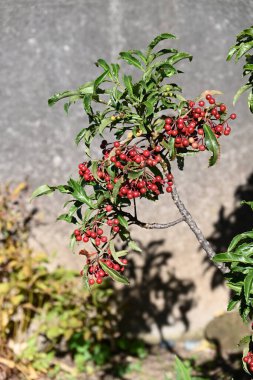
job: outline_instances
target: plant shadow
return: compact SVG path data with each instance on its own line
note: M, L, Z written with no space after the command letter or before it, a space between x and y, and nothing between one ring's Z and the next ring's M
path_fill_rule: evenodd
M253 172L248 178L246 183L237 187L234 196L234 210L227 214L226 209L223 205L220 207L218 219L214 224L214 229L210 236L207 239L213 247L215 252L219 253L226 251L231 241L236 235L246 231L252 230L253 224L253 215L252 211L248 205L240 204L243 201L253 201ZM224 278L221 272L217 269L215 269L211 281L211 288L214 289L224 283ZM204 258L204 263L206 266L206 272L215 266L210 262L208 258Z
M127 267L127 276L130 280L131 286L129 287L124 286L121 290L114 291L118 308L118 319L117 326L119 333L119 340L126 336L128 344L134 337L155 336L154 340L161 346L165 348L168 353L175 353L173 341L169 341L163 330L169 327L173 328L177 323L181 323L182 330L187 331L191 325L188 316L189 312L195 304L194 293L195 287L194 282L190 279L182 279L177 276L175 269L171 269L170 261L173 256L171 252L163 250L164 240L157 240L144 245L140 241L138 244L142 250L142 254L134 254L139 256L129 259ZM124 375L116 371L118 367L117 363L121 362L121 368L127 367L127 362L129 354L129 346L124 352L124 348L118 351L117 355L111 359L100 378L104 380L116 375L118 379L124 379ZM145 343L146 354L148 354L152 347ZM141 358L140 351L137 346L137 351L132 353Z

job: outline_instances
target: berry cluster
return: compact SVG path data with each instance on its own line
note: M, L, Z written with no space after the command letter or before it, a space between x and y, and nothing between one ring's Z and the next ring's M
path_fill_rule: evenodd
M181 117L165 117L164 134L174 137L174 142L175 148L187 148L189 146L195 150L203 151L206 149L203 125L206 124L210 126L217 139L222 135L229 136L231 129L227 121L236 119L236 114L232 114L228 117L226 117L226 110L227 108L225 104L217 104L214 98L210 94L206 94L206 99L209 104L208 105L201 99L196 106L194 101L190 100L185 108Z
M143 135L109 143L104 139L100 146L103 158L95 163L90 161L78 164L79 173L83 185L90 185L98 192L103 195L104 200L100 204L97 209L96 215L91 217L82 227L74 231L74 236L77 242L90 243L97 251L89 255L85 249L79 252L87 256L87 271L86 276L90 285L96 283L100 284L107 275L99 263L103 262L115 271L122 272L125 268L112 258L110 247L110 242L124 230L117 216L120 209L130 204L132 199L141 198L156 200L165 191L169 193L173 192L173 177L170 162L172 157L167 144L175 150L175 154L190 151L203 151L209 147L206 145L205 124L218 139L222 135L229 136L231 129L227 121L236 119L236 113L226 117L226 105L217 102L209 93L205 100L199 100L197 104L191 100L185 103L179 116L163 116L164 123L158 131L152 132L152 138ZM127 264L126 260L122 258L122 264ZM113 115L116 121L118 116ZM104 234L104 230L109 233Z
M247 364L248 368L249 371L253 373L253 354L252 352L248 352L246 356L244 358L243 356L243 361Z

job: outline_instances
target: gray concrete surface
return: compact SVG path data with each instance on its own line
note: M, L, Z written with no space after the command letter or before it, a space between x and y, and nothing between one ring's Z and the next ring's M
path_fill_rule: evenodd
M32 188L44 183L54 184L61 183L76 172L76 166L82 158L81 149L76 149L73 139L78 130L85 125L81 104L75 106L67 118L62 108L63 104L58 104L52 109L47 107L47 99L55 92L72 89L93 78L99 72L93 63L101 57L114 62L119 51L134 48L145 48L147 42L159 33L168 32L176 34L180 39L171 43L175 47L193 53L194 59L191 64L182 64L185 72L177 81L183 86L185 97L194 97L205 89L220 89L224 94L223 98L228 104L232 102L233 95L242 82L241 75L242 64L226 63L226 54L237 33L252 23L253 13L253 2L244 0L209 1L205 0L53 0L0 0L0 107L1 111L0 124L0 182L11 180L18 181L27 178ZM207 158L205 154L194 160L189 158L184 173L177 173L177 181L180 194L207 236L211 234L221 206L225 206L227 214L233 210L235 189L246 181L252 170L253 153L252 146L252 117L248 110L244 96L234 110L239 114L231 137L222 141L222 158L216 167L207 170ZM146 232L141 234L145 243L155 239L166 239L162 249L168 249L174 254L169 265L180 278L193 279L197 283L194 295L195 304L189 313L191 331L197 331L218 312L225 309L227 294L223 287L219 287L214 291L210 290L211 271L204 273L203 256L198 250L198 244L186 226L180 225L168 231ZM58 260L68 266L80 266L80 259L68 253L67 246L69 228L61 223L56 224L54 220L61 207L62 200L59 196L36 203L44 210L46 225L35 231L38 240L47 247L48 251L58 251ZM156 206L148 207L145 201L141 207L143 219L151 220L159 214L159 220L170 220L178 214L166 196ZM175 316L175 324L167 330L168 335L184 331ZM141 233L137 228L133 233L138 237Z

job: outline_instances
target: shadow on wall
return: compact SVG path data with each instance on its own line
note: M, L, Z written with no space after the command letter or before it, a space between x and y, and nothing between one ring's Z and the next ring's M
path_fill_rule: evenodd
M224 206L221 206L218 219L214 225L214 230L210 237L206 238L212 245L216 253L218 253L226 251L231 241L236 235L249 230L252 230L253 226L253 215L252 211L249 206L245 205L240 205L240 202L244 200L247 201L253 201L253 172L248 178L246 184L238 186L235 192L235 206L234 210L230 213L226 215L226 211ZM219 270L215 270L213 276L212 275L211 288L213 289L220 285L224 283L224 278ZM207 258L203 260L207 266L207 270L211 269L213 266Z
M163 335L163 327L168 326L174 326L178 321L182 323L186 332L189 328L189 324L188 313L195 304L193 296L195 286L193 281L188 279L179 279L176 275L175 270L168 265L173 253L161 250L164 240L150 242L147 246L143 246L140 241L138 245L142 248L143 252L139 258L140 264L130 260L129 261L127 274L131 282L132 286L123 288L119 295L122 308L121 320L119 326L120 330L135 335L145 333L150 333L153 325L159 332L160 341L169 346Z

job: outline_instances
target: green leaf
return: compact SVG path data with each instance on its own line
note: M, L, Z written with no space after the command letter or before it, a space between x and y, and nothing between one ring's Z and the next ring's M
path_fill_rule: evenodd
M251 207L253 211L253 201L242 201L241 204L245 204Z
M98 170L98 162L100 161L96 160L93 160L92 163L91 167L91 171L95 179L98 180L97 172Z
M252 90L249 95L248 98L248 106L252 114L253 112L253 90Z
M140 177L143 173L143 170L139 171L128 171L128 178L132 179L136 179Z
M103 68L104 70L105 71L110 72L110 67L108 63L104 60L102 59L98 59L97 63L96 61L96 66L99 66Z
M237 61L245 54L251 49L253 48L253 41L248 41L250 42L243 43L242 42L237 50L235 57L236 57L235 60Z
M213 259L214 262L239 262L247 264L253 264L253 259L252 259L248 257L244 257L240 255L235 254L230 252L226 252L228 253L224 253L216 254L214 258Z
M137 252L142 252L142 249L138 246L136 242L132 240L131 239L128 243L129 250L130 249L131 249Z
M238 303L239 301L239 299L236 300L232 299L233 300L230 300L227 307L227 311L232 311Z
M238 49L238 46L232 46L229 50L227 57L227 59L225 60L230 61L231 59Z
M115 261L119 263L120 265L124 265L119 258L120 257L125 256L128 252L126 250L122 250L117 252L115 251L114 242L112 241L110 241L109 248L110 246L111 253Z
M136 55L146 64L147 60L146 61L146 56L139 50L129 50L130 55L131 54Z
M131 96L129 97L133 97L133 90L132 77L129 75L124 75L123 78L124 83L127 89L128 93Z
M120 213L117 217L119 221L121 226L122 226L126 229L127 229L129 228L127 220L126 220Z
M129 285L129 282L127 278L120 274L115 270L111 268L110 268L103 262L101 261L99 262L102 268L111 278L117 282L124 283L122 284Z
M205 124L204 123L203 130L204 128L205 138L205 144L207 148L212 154L211 158L209 160L209 166L213 166L217 161L219 157L220 151L219 145L217 139L214 134L209 125Z
M176 356L175 362L176 366L176 380L191 380L191 378L190 374L189 369L187 369L181 360Z
M108 75L108 71L103 72L99 77L98 76L94 82L94 91L95 93L100 84L104 82L105 79Z
M92 98L92 94L85 94L83 97L83 101L84 109L88 115L92 114L91 102Z
M75 139L76 144L78 145L80 142L84 137L87 130L86 128L85 128L81 130L77 135Z
M249 335L247 336L245 336L239 341L238 346L240 346L249 345L249 344L251 341L251 336Z
M170 48L171 49L166 48L164 49L162 49L157 52L154 54L154 58L158 58L158 57L166 54L177 53L178 51L178 50Z
M102 136L103 132L107 126L111 124L112 121L111 118L104 118L101 122L100 126L99 127L99 132Z
M144 71L144 69L142 65L139 60L132 55L128 52L120 52L119 56L128 63L128 64L133 65L139 69L143 71Z
M239 89L236 93L233 100L233 105L235 105L239 97L246 91L253 86L251 85L253 84L248 83L246 84L240 88Z
M167 149L169 153L171 161L172 160L174 160L176 156L175 143L175 142L174 138L170 137L168 141L164 140L161 143L161 145Z
M176 36L172 34L166 33L164 33L159 35L155 38L154 38L148 46L149 50L151 50L161 41L167 39L176 39Z
M55 187L51 187L47 185L43 185L39 186L36 190L35 189L31 196L31 200L32 200L37 197L44 195L48 195L55 191L56 188Z
M57 93L55 94L50 98L48 100L48 104L50 107L54 105L55 103L64 98L68 98L74 96L80 97L80 93L77 91L65 91L61 93Z
M74 198L87 205L91 208L94 208L94 206L90 198L86 193L84 189L79 182L72 179L69 179L68 184L74 190L72 194Z
M113 201L115 203L116 203L116 199L121 186L123 181L123 178L120 178L116 183L114 186L112 193Z
M119 76L119 71L120 67L119 64L111 64L112 68L112 71L115 79L118 80Z
M228 248L228 252L234 250L235 248L238 244L240 242L243 240L248 239L253 239L253 231L249 231L235 236L232 240Z
M192 61L192 57L193 58L191 54L184 52L179 52L175 54L168 59L168 62L172 65L173 65L181 60L185 59L189 59L189 61Z
M253 270L247 274L247 275L244 280L244 292L246 303L248 303L249 302L250 294L252 290L253 278Z
M62 214L56 218L58 219L56 220L60 220L65 221L69 223L73 223L72 224L77 222L76 218L71 215L67 214Z

